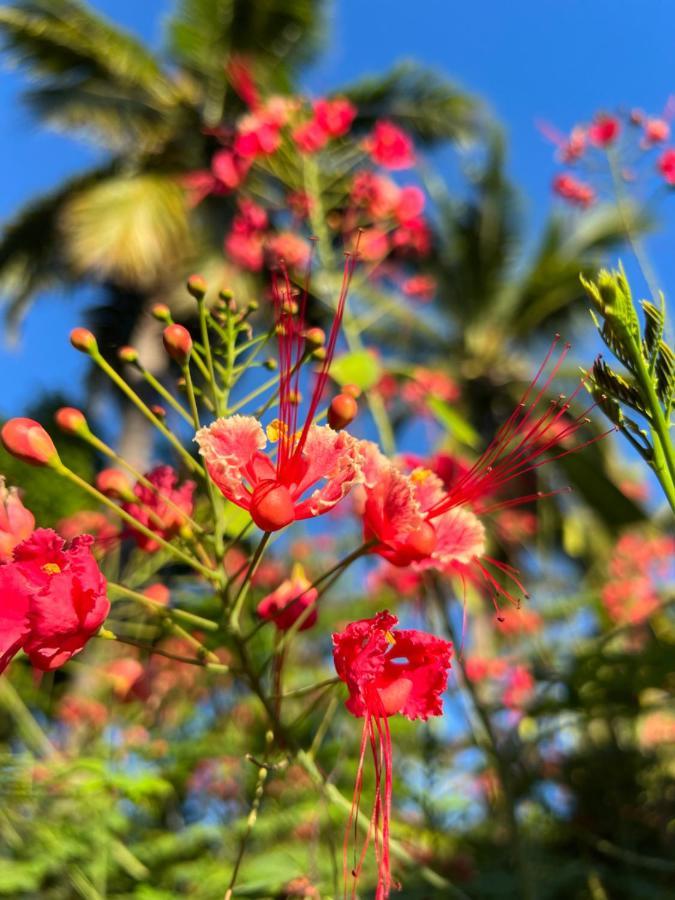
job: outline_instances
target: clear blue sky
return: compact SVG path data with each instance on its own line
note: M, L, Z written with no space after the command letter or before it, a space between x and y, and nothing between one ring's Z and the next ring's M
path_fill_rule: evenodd
M551 147L538 135L534 121L544 118L565 129L601 108L638 106L657 113L671 92L675 93L673 9L671 0L511 0L507 4L498 0L423 0L415 5L408 0L334 0L326 51L317 66L304 78L308 89L317 94L368 73L381 72L402 58L415 58L439 69L484 100L507 129L511 174L522 190L532 229L542 220L550 204L549 185L554 170ZM91 298L82 293L74 297L43 296L26 320L18 348L0 347L0 414L16 414L45 388L62 389L78 399L84 360L67 346L67 336ZM2 174L0 218L5 221L15 209L38 191L47 189L91 160L91 152L63 137L35 129L16 99L24 81L15 73L5 71L0 82L0 170ZM163 22L170 4L164 0L92 0L95 7L133 31L154 47L161 46ZM651 243L663 284L675 283L675 260L671 229ZM675 222L675 197L668 204L671 223Z

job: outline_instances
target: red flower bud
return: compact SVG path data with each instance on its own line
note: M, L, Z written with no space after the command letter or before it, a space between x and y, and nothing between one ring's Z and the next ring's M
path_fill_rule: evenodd
M13 418L6 422L2 428L0 436L7 451L18 459L33 465L41 466L46 465L51 466L59 463L60 461L57 451L49 435L40 424L30 418Z
M341 393L348 395L356 399L361 395L362 391L360 387L355 384L350 383L342 386Z
M184 326L177 324L171 324L164 329L163 336L163 342L166 351L171 358L180 365L183 366L188 362L192 349L192 339L188 331Z
M87 420L82 412L76 408L68 407L62 407L56 411L54 418L57 425L64 432L70 434L86 434L89 430Z
M92 332L85 328L81 327L75 327L70 334L70 341L72 346L79 351L89 354L96 352L98 348L96 339Z
M138 352L134 347L128 346L123 346L118 349L117 355L120 361L132 364L138 362Z
M329 406L327 416L328 425L335 430L340 430L350 424L356 416L358 412L358 406L354 397L349 394L342 393L335 396Z
M162 419L166 418L166 410L163 406L156 404L150 405L150 410L157 418Z
M121 470L113 468L106 468L96 475L96 486L98 490L106 496L115 499L127 500L132 501L135 499L130 482L127 477Z
M206 280L201 275L193 274L187 279L187 290L196 300L201 301L207 293L208 287Z
M159 321L170 323L171 321L171 312L168 306L163 303L157 303L152 306L150 311L152 316Z

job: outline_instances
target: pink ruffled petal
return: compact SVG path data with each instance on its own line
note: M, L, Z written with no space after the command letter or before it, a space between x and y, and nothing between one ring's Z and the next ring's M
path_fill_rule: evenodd
M422 561L414 566L419 569L432 567L443 568L449 565L458 564L466 565L476 558L483 556L486 548L485 529L478 517L468 509L458 507L434 519L432 523L435 529L437 538L436 546L429 558Z
M2 673L21 646L29 631L28 618L28 595L24 579L17 567L9 564L0 567L0 673Z
M363 457L360 448L360 442L344 431L336 432L328 426L313 426L309 430L302 454L302 458L304 471L296 484L290 488L294 499L299 499L308 490L318 482L325 478L325 484L313 492L309 498L296 504L295 509L296 519L308 518L327 512L343 499L353 486L363 481L362 466Z
M260 451L267 445L267 439L260 423L254 417L234 415L229 417L218 419L210 425L199 430L195 436L210 477L225 496L238 506L248 509L250 505L250 490L244 485L245 480L252 486L259 477L259 466L264 465Z

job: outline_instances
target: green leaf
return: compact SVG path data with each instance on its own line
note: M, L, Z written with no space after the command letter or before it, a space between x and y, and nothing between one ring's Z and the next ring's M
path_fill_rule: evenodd
M426 399L426 404L436 417L440 424L444 426L454 439L471 448L477 448L480 443L480 437L470 423L458 412L438 397L432 396Z
M371 352L366 350L345 354L333 360L330 371L331 377L341 386L348 384L354 384L364 391L373 387L380 379L382 375L382 367L377 357Z

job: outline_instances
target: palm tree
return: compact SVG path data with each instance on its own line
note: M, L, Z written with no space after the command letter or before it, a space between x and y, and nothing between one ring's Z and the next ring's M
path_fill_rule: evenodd
M68 288L83 282L102 286L102 318L111 346L134 341L150 369L159 370L164 362L157 354L157 325L145 312L154 301L181 303L176 290L195 261L222 267L222 237L233 206L228 198L204 204L197 213L189 207L178 179L185 172L206 167L217 144L210 130L231 123L245 108L228 81L228 59L245 55L265 93L291 91L301 67L311 60L321 43L322 0L179 0L171 16L165 52L159 56L79 0L21 0L0 8L0 32L6 53L19 62L34 83L22 99L40 123L105 148L106 158L101 164L28 203L7 226L0 242L0 285L7 297L9 322L15 324L40 290L56 285ZM353 90L361 108L361 128L383 113L400 122L427 144L469 133L475 109L473 101L430 73L406 66L381 79L366 82ZM126 417L124 451L135 457L147 455L147 439L135 447L130 435L145 435L132 411Z

